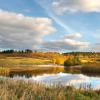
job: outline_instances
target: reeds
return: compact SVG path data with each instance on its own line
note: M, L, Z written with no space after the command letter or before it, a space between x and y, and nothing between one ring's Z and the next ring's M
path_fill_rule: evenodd
M100 100L100 91L94 91L91 89L84 90L80 89L76 89L72 87L68 86L69 87L58 86L44 87L46 86L39 84L41 83L32 82L26 81L28 82L23 81L13 80L0 80L0 100Z
M95 73L93 74L97 73L95 74L100 74L100 64L94 63L96 64L89 64L85 65L81 68L81 72L86 73Z

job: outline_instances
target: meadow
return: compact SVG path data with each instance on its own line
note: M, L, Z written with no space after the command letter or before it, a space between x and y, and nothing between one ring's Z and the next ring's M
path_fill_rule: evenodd
M51 64L52 62L52 60L43 58L39 59L40 58L36 58L22 57L8 57L4 58L1 58L0 61L0 66L4 67L8 66L6 67L11 66L9 67L13 66L17 66L20 65L18 66L23 65L38 65L47 64Z
M85 57L87 58L82 58L80 59L85 61L85 62L75 66L65 66L67 67L65 71L64 69L64 63L63 65L64 60L68 58L59 54L49 54L51 53L45 54L37 54L39 53L33 55L29 54L21 54L20 57L18 53L18 55L12 54L1 54L0 57L0 75L3 76L7 76L8 78L9 79L0 78L0 100L100 100L100 90L93 90L90 86L87 90L87 88L82 89L80 86L80 89L77 89L72 86L55 86L57 85L47 87L47 86L42 85L41 83L26 81L27 82L20 80L15 80L8 77L13 77L13 75L17 75L21 76L32 77L32 75L40 75L44 73L57 73L61 72L70 73L79 73L88 74L92 73L93 77L95 73L96 74L100 74L100 63L99 59L92 59ZM47 66L43 66L43 65L47 65ZM53 66L48 66L50 65L52 65ZM62 65L63 67L61 67Z

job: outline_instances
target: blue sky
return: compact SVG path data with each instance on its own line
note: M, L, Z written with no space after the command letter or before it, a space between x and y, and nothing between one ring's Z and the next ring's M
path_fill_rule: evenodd
M34 50L35 49L54 51L100 51L100 23L100 1L98 0L65 0L15 0L0 0L0 27L1 25L0 32L0 40L1 49L5 49L9 48L14 49L24 49L29 48ZM36 20L39 19L39 21Z

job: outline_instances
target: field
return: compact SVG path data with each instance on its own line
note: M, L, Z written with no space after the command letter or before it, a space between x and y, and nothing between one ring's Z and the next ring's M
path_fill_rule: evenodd
M11 66L9 67L14 66L18 65L16 66L20 65L18 66L23 65L37 65L42 64L40 65L45 64L51 64L52 62L52 60L47 59L43 58L39 59L40 58L35 58L21 57L8 57L4 58L1 58L0 61L0 66L4 67L7 66Z

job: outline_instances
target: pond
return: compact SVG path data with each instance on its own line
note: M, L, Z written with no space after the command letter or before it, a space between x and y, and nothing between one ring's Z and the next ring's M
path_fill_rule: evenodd
M22 69L13 69L10 73L9 71L9 75L5 77L6 76L1 76L1 78L5 79L3 78L9 79L20 80L38 82L42 84L45 84L46 86L55 85L72 86L76 87L77 88L81 87L83 88L87 88L100 89L100 76L90 75L90 76L78 73L73 74L69 73L66 72L63 66L46 66L42 65L44 66L37 66L32 68L32 66L28 69L26 69L26 66L24 70ZM31 71L30 69L31 67Z
M57 85L69 86L73 86L77 88L83 87L81 88L92 88L98 90L96 89L100 89L100 78L99 76L95 77L97 76L89 76L82 74L77 74L65 73L61 72L55 73L49 73L49 74L45 72L46 73L38 74L39 75L33 74L28 77L25 76L27 75L23 75L21 76L17 74L13 75L13 77L2 77L1 75L1 78L3 78L17 80L19 80L30 81L35 82L33 81L38 82L42 84L45 84L46 86Z

